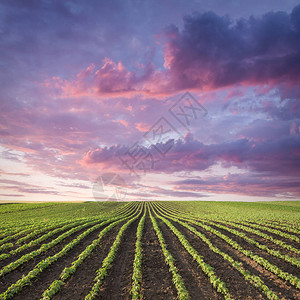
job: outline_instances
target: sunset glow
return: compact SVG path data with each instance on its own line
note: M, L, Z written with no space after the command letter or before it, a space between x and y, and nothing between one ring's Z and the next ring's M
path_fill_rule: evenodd
M218 1L26 1L10 0L0 2L0 79L0 154L0 201L93 201L93 184L104 174L118 174L126 184L126 200L229 200L233 201L280 200L300 200L300 4L296 1L262 1L224 1L224 6ZM139 160L138 169L147 165L138 176L134 176L122 159L134 149L154 160ZM189 109L189 125L180 122L177 104L181 99L199 109ZM161 127L169 129L155 141L152 133ZM157 149L169 149L162 153Z

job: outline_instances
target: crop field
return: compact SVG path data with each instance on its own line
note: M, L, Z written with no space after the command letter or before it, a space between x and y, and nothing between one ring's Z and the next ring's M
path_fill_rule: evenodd
M237 202L158 202L118 202L7 204L0 204L0 299L300 299L300 250L299 246L300 210L300 202L245 203Z

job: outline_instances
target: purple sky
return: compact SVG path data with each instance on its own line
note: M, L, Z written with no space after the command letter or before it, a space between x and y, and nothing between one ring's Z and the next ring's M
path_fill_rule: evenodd
M25 1L5 0L0 2L0 200L93 200L94 181L108 173L118 174L126 188L126 200L296 200L300 197L300 1L239 1L235 0L153 1L124 0L114 1ZM109 193L115 190L115 185L106 186ZM198 110L187 108L187 103L193 104Z

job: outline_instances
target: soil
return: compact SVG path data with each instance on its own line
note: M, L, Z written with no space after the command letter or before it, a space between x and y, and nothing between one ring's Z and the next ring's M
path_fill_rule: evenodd
M145 222L142 240L143 255L142 262L142 278L141 291L144 299L154 300L165 299L177 299L177 295L176 290L172 282L172 276L164 260L164 258L159 242L152 225L149 215L147 215Z
M105 279L97 299L131 299L130 293L132 280L133 266L135 251L136 233L138 224L138 220L135 220L127 229L123 236L118 250L111 268L108 272L108 274Z
M96 275L96 271L101 267L103 259L106 257L109 251L122 224L119 224L111 229L103 238L93 251L82 263L77 269L75 273L69 278L66 283L61 289L52 299L62 299L60 300L70 299L75 300L80 299L84 299L91 289L94 283L93 281Z

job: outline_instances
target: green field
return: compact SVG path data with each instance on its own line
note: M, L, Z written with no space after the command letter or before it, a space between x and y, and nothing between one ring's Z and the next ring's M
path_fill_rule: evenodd
M299 238L300 218L300 202L190 202L117 202L0 204L0 299L254 299L300 299L300 260Z

